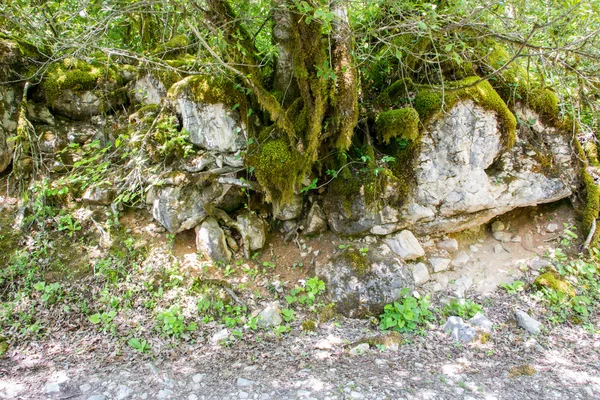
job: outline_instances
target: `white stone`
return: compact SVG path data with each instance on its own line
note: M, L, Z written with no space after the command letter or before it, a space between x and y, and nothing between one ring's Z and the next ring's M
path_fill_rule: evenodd
M437 257L431 257L429 260L435 274L436 273L441 272L447 270L450 265L451 260L447 258Z
M554 233L559 229L558 225L554 223L551 223L546 226L546 231L550 233Z
M264 328L270 328L281 325L283 321L278 303L274 302L261 311L257 316L258 320L258 325Z
M362 354L368 351L370 347L368 343L362 343L350 349L349 353L353 355L357 355Z
M232 259L232 254L228 247L226 238L224 233L216 219L209 217L200 225L195 229L197 250L211 261L218 262L227 263Z
M427 267L424 263L418 263L414 265L412 265L412 272L414 280L416 285L421 285L425 283L430 280L430 276Z
M385 240L391 250L405 260L411 260L416 259L425 255L425 252L414 235L408 230L404 230L399 233L392 235Z
M439 249L448 251L449 252L454 252L458 251L458 243L456 239L451 238L438 242L438 244L437 245Z
M452 258L451 265L453 267L458 268L462 267L466 265L470 258L468 254L466 252L462 251L458 253L457 253L453 259Z
M538 321L531 317L525 312L521 310L516 310L515 315L516 319L519 326L527 331L532 334L536 335L540 333L542 324Z
M215 333L211 338L211 343L214 344L218 344L223 341L228 339L229 337L229 330L225 328Z

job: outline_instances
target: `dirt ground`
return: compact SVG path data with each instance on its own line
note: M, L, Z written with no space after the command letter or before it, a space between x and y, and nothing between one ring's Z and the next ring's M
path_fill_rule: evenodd
M300 313L290 324L291 332L279 335L271 331L258 331L217 345L211 338L224 327L215 321L198 326L198 331L184 339L166 339L151 332L152 326L144 328L142 306L134 307L127 319L139 318L153 350L145 355L131 350L123 338L106 335L82 321L67 324L55 322L43 338L12 344L0 361L0 399L189 399L541 399L600 399L600 335L570 323L546 327L539 336L533 337L517 326L513 312L518 308L541 313L528 299L498 290L498 285L518 279L529 280L522 269L527 260L554 251L565 224L577 228L577 218L567 202L542 207L519 210L501 217L507 231L521 240L502 243L502 252L496 250L498 243L487 226L479 231L457 236L461 251L468 252L471 262L464 267L433 275L431 283L420 291L425 292L436 282L448 283L440 290L431 292L433 305L437 307L453 290L452 282L466 275L474 278L466 296L483 304L483 312L495 324L491 335L472 343L455 343L441 328L444 320L437 320L419 334L402 334L402 343L397 349L372 347L352 352L354 342L381 334L372 321L347 319L340 316L326 322L317 323L314 333L302 329L302 320L313 317ZM243 298L252 308L271 300L269 287L275 280L290 285L311 275L315 265L326 261L339 245L349 243L329 233L313 239L301 239L287 243L274 238L256 259L237 263L230 275L221 267L208 266L196 252L194 232L185 232L174 237L173 254L183 272L191 277L225 279L233 286L246 288ZM146 216L130 213L121 221L132 234L141 235L154 247L168 244L170 238ZM256 279L250 279L244 268L262 270ZM551 234L546 228L551 222L560 228ZM598 332L600 320L591 322Z

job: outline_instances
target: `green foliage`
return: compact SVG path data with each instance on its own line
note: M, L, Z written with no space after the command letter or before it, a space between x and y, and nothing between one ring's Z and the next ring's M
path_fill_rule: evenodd
M150 350L150 346L146 340L142 339L134 338L130 338L127 344L135 350L143 354Z
M40 300L47 305L50 305L59 302L64 297L64 292L60 283L56 282L48 284L42 281L37 283L33 286L35 290L42 292Z
M414 108L401 108L401 109L382 112L377 116L376 123L377 132L381 141L386 144L389 144L390 140L398 138L408 141L413 141L419 138L419 115Z
M410 289L404 289L400 294L399 299L390 304L385 305L383 314L380 315L380 329L385 330L390 330L401 332L409 332L414 331L421 327L428 321L433 320L433 314L429 309L430 305L429 298L425 297L417 298L409 294Z
M326 286L324 282L315 276L315 277L307 279L304 286L300 286L295 288L291 290L289 296L286 296L286 302L291 305L293 305L297 303L301 305L313 306L318 296L322 294L326 291Z
M185 318L180 307L175 305L174 305L158 314L156 318L157 324L158 322L157 328L160 332L168 336L179 337L186 332L197 330L197 326L193 321L186 325Z
M456 299L451 301L443 307L442 314L445 316L457 316L463 319L469 319L482 310L482 306L471 301L466 299Z
M117 314L117 311L111 310L107 312L98 313L91 315L88 319L92 324L100 326L102 331L105 333L110 333L115 334L116 330L116 326L113 321Z
M515 294L524 290L525 285L524 281L516 280L510 284L505 284L507 283L500 284L500 288L501 287L506 290L510 295Z

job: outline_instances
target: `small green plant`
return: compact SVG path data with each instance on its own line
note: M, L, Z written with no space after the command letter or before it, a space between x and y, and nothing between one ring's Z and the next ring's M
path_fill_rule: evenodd
M117 314L117 311L113 310L107 312L98 313L91 315L88 319L92 324L101 326L103 332L106 333L110 332L113 333L116 331L116 326L113 321Z
M82 227L78 220L77 220L70 214L65 214L58 217L58 231L66 231L69 237L72 238L74 234L82 229Z
M304 305L312 306L316 299L316 297L324 293L326 289L324 281L320 280L318 277L314 277L307 280L304 286L297 287L291 290L289 295L286 297L286 301L291 305L297 303Z
M290 309L282 309L281 312L283 318L285 322L290 322L294 320L295 318L295 314L294 310Z
M482 306L473 302L469 300L463 299L458 300L452 300L450 303L446 304L442 311L444 316L457 316L464 319L469 319L482 310Z
M369 248L367 247L363 248L360 248L359 251L361 255L366 256L368 254L369 250Z
M130 338L127 344L135 350L143 354L147 352L150 348L150 346L147 342L146 340L142 339L134 338Z
M197 325L193 322L187 325L186 325L184 320L185 318L179 306L174 305L167 310L163 311L157 315L158 327L159 331L169 336L179 337L187 331L193 331L197 330Z
M574 232L576 229L576 227L567 223L563 223L564 227L563 233L562 233L560 242L562 246L568 247L572 244L574 240L578 238L578 235Z
M402 332L408 332L417 330L420 326L424 325L426 321L433 319L433 313L429 310L430 304L428 296L417 298L409 294L410 289L405 289L401 291L399 299L391 304L384 306L384 313L380 315L380 329L385 330L392 330Z
M500 288L501 287L506 290L510 295L515 294L524 290L525 283L524 282L519 280L515 280L514 282L510 284L505 284L507 283L500 284Z
M54 304L62 299L64 293L60 284L56 282L55 283L47 284L42 281L34 284L34 289L43 292L40 298L42 302L48 305Z

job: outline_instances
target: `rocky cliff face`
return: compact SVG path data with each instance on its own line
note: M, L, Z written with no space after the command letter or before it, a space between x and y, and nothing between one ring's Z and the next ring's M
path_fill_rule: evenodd
M409 188L398 179L390 179L381 187L370 188L370 197L376 197L378 206L369 205L364 186L358 193L346 198L326 188L309 196L295 193L291 204L273 204L270 214L265 207L259 218L239 219L249 189L261 189L245 179L251 166L245 163L250 128L255 129L247 120L244 102L234 90L210 77L195 76L169 81L146 71L138 75L131 68L102 70L81 61L66 61L51 69L46 80L37 86L26 106L27 116L40 140L39 153L52 165L52 173L66 173L81 155L68 153L70 148L95 143L101 146L122 142L119 135L142 154L139 158L124 156L124 161L101 180L86 183L75 195L90 203L107 204L131 180L143 188L146 206L155 219L173 234L195 228L203 233L202 243L210 243L209 232L219 232L220 258L229 253L227 247L243 246L246 255L264 245L264 237L257 246L251 239L263 235L268 226L263 219L272 218L290 238L297 233L316 235L330 229L339 235L358 236L371 235L388 236L407 228L419 235L450 233L480 225L515 208L551 202L570 196L578 186L578 166L569 137L542 122L542 118L523 106L516 110L520 125L514 146L507 148L498 115L470 99L460 101L445 113L440 113L422 129ZM0 86L0 172L10 164L12 155L10 138L17 130L23 83ZM3 44L2 69L5 78L10 77L4 68L18 62L21 53L7 42ZM210 216L212 229L198 228ZM91 193L107 193L106 199L97 199ZM221 232L215 224L219 224L226 229Z
M578 165L573 153L570 139L553 128L542 124L540 118L528 109L523 108L518 111L521 121L532 121L520 127L515 145L507 151L502 144L502 135L495 114L469 101L459 102L448 114L432 122L424 132L415 169L416 182L404 206L397 208L387 205L377 212L370 210L364 199L354 199L350 207L343 207L344 199L332 198L324 200L330 228L343 235L362 235L367 234L386 235L407 227L420 234L440 234L458 231L483 224L496 216L517 208L556 201L569 196L578 185ZM396 197L397 189L393 186L388 186L380 195L384 197Z

